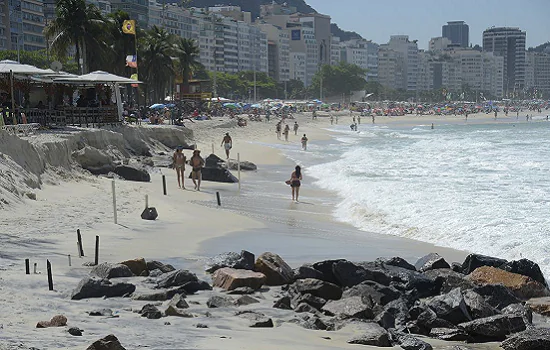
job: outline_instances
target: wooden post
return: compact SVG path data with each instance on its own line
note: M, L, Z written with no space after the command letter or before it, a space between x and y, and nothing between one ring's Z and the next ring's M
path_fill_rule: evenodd
M217 202L218 206L221 206L221 201L219 192L216 192Z
M79 256L82 257L84 256L83 248L82 243L82 239L80 231L80 229L77 229L77 241Z
M96 235L95 250L95 264L97 267L99 260L99 239L100 237Z
M51 264L48 259L47 262L47 268L48 282L49 290L52 291L53 291L53 284L52 273Z
M30 273L30 263L29 259L25 259L25 266L26 274L29 275Z
M148 207L148 196L146 193L145 198L145 209L149 208Z
M34 274L37 274L37 263L34 263Z
M239 192L241 189L241 174L240 157L240 153L237 153L237 158L238 182L238 186Z
M165 175L162 175L163 189L164 196L165 195L167 195L166 182L166 180Z
M117 224L117 217L116 200L116 192L115 185L115 181L113 178L112 183L112 189L113 205L114 223Z
M68 257L69 267L73 266L71 264L71 256L72 255L68 254Z
M212 154L215 154L215 150L214 143L212 143Z

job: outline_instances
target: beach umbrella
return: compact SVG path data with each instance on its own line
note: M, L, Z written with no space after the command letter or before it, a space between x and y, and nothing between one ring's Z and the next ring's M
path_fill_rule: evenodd
M253 104L249 107L256 108L262 108L262 105L260 104Z
M158 104L154 104L149 107L151 109L160 109L165 107L165 105L164 104L160 104L156 103Z
M176 105L172 103L165 105L165 107L172 108L174 108Z

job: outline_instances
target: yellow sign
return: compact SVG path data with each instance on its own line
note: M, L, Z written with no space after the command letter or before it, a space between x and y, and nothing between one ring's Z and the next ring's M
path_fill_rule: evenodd
M138 80L138 75L139 74L135 73L131 75L130 79L134 80Z
M128 34L136 35L136 33L135 20L124 20L122 28L123 33Z

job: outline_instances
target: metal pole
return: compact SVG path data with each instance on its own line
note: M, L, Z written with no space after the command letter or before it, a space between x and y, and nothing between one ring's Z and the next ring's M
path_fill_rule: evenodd
M240 153L238 153L237 156L237 161L238 179L238 184L239 192L241 189L241 174L240 157Z
M11 106L10 111L12 114L12 119L16 120L15 119L15 109L14 90L14 77L13 72L14 71L10 70L10 79L11 97Z
M145 209L149 208L148 207L148 196L146 193L145 198Z

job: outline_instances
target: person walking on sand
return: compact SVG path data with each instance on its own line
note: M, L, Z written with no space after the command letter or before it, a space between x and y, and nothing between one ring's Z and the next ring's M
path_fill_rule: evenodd
M285 141L288 141L288 139L290 128L288 124L286 124L284 130L283 134L284 132Z
M173 156L173 162L175 170L176 170L178 183L179 188L181 188L185 189L184 181L185 177L184 173L185 171L186 156L182 153L183 148L182 146L178 146Z
M276 125L276 131L277 139L280 140L281 138L281 122L278 122Z
M296 136L297 134L297 133L299 126L296 120L293 127L293 129Z
M308 138L307 139L306 134L303 134L303 137L301 139L302 150L306 151L307 150L307 146Z
M200 150L194 150L193 155L190 160L190 164L192 167L192 180L195 186L195 190L200 191L201 180L202 176L201 172L203 167L205 163L204 159L200 156Z
M301 168L301 167L296 165L294 173L293 171L290 178L291 179L286 182L291 186L292 194L292 200L298 202L299 198L299 191L301 184L302 177Z
M333 125L334 119L333 115L330 115L330 121L331 125Z
M227 159L229 159L230 151L232 147L232 139L229 134L230 133L226 133L222 141L220 146L224 146L225 151Z

